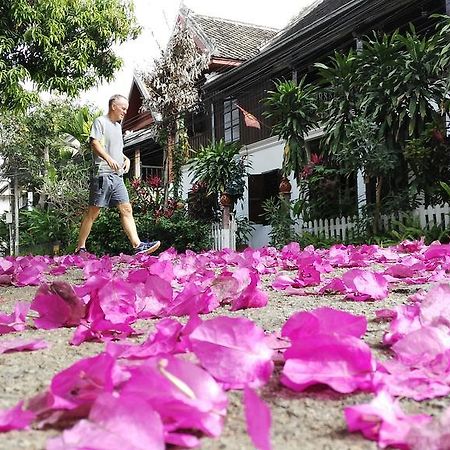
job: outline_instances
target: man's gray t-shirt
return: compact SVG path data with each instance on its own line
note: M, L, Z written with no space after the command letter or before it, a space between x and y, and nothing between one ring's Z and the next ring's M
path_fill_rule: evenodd
M110 156L122 166L124 162L122 128L119 122L114 123L106 116L100 116L94 120L91 130L90 137L99 141ZM105 161L94 152L95 175L102 175L114 173L114 172ZM123 170L121 169L118 174L123 175Z

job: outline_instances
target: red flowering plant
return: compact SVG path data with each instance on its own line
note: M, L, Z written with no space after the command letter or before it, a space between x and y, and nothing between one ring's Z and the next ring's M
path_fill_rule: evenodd
M323 161L323 156L316 154L317 153L312 153L310 159L310 160L303 168L300 173L300 179L305 179L309 177L313 173L315 165L321 165Z
M154 218L163 217L170 218L176 209L177 203L175 199L169 197L167 206L164 206L164 189L162 179L157 176L151 176L144 179L139 178L131 181L130 197L135 211L138 214L151 214Z
M320 154L312 153L308 162L299 172L300 186L300 195L298 205L295 209L302 214L304 219L311 220L318 218L342 216L342 214L351 215L353 212L352 208L356 204L354 186L341 172L339 168L336 167Z

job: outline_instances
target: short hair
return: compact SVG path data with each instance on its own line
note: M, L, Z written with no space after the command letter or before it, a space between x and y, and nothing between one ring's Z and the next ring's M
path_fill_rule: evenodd
M127 101L129 100L124 96L120 94L115 94L109 99L108 104L108 108L111 109L113 103L118 100L121 99L123 99Z

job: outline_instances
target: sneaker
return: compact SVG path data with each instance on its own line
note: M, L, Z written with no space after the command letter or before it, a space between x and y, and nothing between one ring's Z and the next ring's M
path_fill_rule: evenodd
M76 255L82 255L87 253L87 251L85 247L82 247L78 249L73 253Z
M151 242L142 242L134 249L134 253L137 254L150 254L154 252L160 247L161 243L160 241L155 241Z

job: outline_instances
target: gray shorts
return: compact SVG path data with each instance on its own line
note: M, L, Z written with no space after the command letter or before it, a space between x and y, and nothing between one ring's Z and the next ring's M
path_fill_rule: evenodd
M92 176L90 183L90 189L89 206L108 207L117 206L118 204L129 203L129 196L122 176L115 174L104 174L106 175Z

